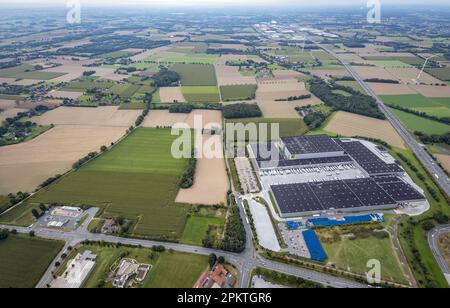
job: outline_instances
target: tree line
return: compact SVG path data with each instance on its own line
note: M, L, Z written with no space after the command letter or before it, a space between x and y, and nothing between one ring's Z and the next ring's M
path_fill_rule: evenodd
M384 120L385 118L384 114L379 109L375 99L351 88L335 84L331 85L322 80L317 78L309 79L310 91L327 105L335 110L339 110ZM342 90L353 95L350 96L346 96L334 93L333 90Z

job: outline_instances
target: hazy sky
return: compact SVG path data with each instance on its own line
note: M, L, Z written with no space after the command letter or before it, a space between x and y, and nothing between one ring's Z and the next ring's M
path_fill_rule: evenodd
M205 5L209 6L214 5L240 5L244 4L249 5L288 5L304 6L317 5L330 5L334 6L339 5L355 5L364 6L369 0L284 0L79 0L82 5L93 5L95 4L112 6L112 4L121 5L141 4L154 5L168 5L172 6L177 5L183 6L198 5ZM408 6L414 4L430 5L434 4L439 5L450 5L450 0L429 0L425 2L422 0L380 0L382 5L403 5ZM65 5L69 0L1 0L1 3L6 4L54 4Z

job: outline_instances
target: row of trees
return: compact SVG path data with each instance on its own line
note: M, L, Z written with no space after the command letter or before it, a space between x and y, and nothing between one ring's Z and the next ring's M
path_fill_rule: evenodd
M429 135L422 132L416 131L415 130L414 134L419 137L420 141L425 144L445 144L450 145L450 133L446 133L442 135Z
M258 105L254 104L238 103L239 104L234 104L223 106L222 110L224 118L229 119L246 118L261 117L262 113Z
M176 84L181 80L181 76L177 72L165 69L163 69L153 76L152 79L153 79L155 84L159 87L165 87L170 86Z
M188 162L188 165L181 178L180 183L180 187L184 189L190 188L193 186L194 182L195 175L197 162L194 151L192 151L192 153L191 157Z
M222 250L239 253L245 250L246 240L246 234L245 230L240 214L238 206L233 202L229 210L229 214L225 228L225 234L220 247Z
M413 109L411 109L397 105L390 105L390 107L407 113L413 114L417 116L429 119L435 121L440 122L446 124L450 124L450 117L439 117L431 115L425 112L418 111Z
M311 94L303 94L305 95L294 96L290 96L286 99L276 99L276 101L292 101L303 100L308 99L312 97Z

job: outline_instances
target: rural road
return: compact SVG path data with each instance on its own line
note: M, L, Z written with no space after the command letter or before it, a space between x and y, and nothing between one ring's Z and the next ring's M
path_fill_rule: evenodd
M434 160L414 138L399 121L393 115L389 109L385 104L374 92L350 65L350 64L342 59L333 51L319 43L315 42L316 45L334 57L345 66L346 69L368 94L375 99L378 105L389 121L404 140L429 173L434 177L434 179L446 194L450 198L450 179L446 174Z
M85 224L76 230L71 232L42 228L36 228L18 227L6 225L0 225L0 229L16 230L17 232L26 234L33 230L36 236L42 238L65 241L64 249L59 253L37 285L36 288L45 288L52 281L53 277L52 273L55 269L54 263L60 259L61 255L67 252L68 246L74 246L86 240L93 241L102 241L115 244L120 243L124 245L137 246L148 248L158 245L162 245L169 249L173 249L174 251L205 255L214 254L225 257L227 261L235 265L241 271L240 288L247 288L250 284L252 271L257 267L260 267L280 272L316 282L330 287L339 288L364 288L368 286L353 281L308 270L271 261L264 260L256 254L252 244L251 236L245 252L240 254L194 246L172 243L118 237L101 234L94 234L87 231L86 227L93 216L89 216Z
M450 225L443 225L434 229L428 233L428 242L434 256L438 264L447 280L450 286L450 270L447 264L447 263L441 253L438 242L441 235L446 234L450 234Z

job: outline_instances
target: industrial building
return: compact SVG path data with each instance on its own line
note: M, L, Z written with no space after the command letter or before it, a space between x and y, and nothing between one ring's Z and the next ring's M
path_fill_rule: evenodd
M255 169L263 190L269 191L281 217L285 218L292 217L313 215L332 214L344 212L354 212L375 211L393 209L402 204L426 200L420 188L414 184L401 166L385 149L367 141L347 138L343 139L334 139L325 135L282 138L279 142L267 144L252 144L248 146L249 157Z

